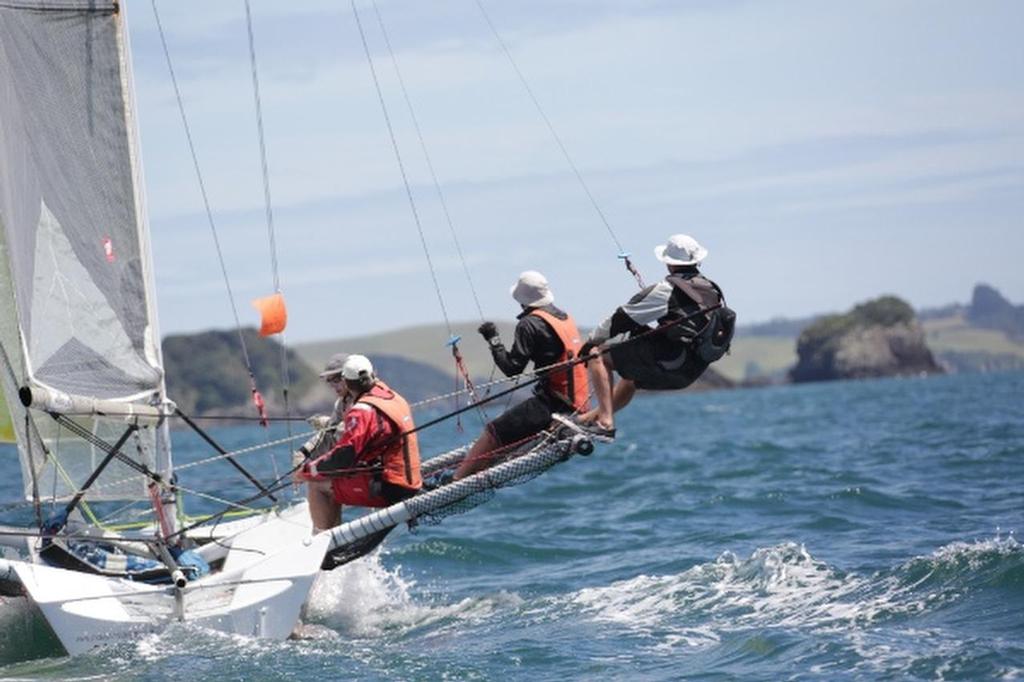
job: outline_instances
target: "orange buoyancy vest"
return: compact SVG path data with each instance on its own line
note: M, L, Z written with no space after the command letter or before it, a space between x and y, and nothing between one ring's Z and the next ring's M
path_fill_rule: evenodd
M416 433L410 433L415 427L409 405L403 397L378 379L375 388L384 389L379 392L368 392L359 397L356 402L365 403L377 409L396 426L399 431L403 434L401 438L392 438L385 444L383 452L372 452L375 458L379 457L383 467L382 476L384 480L394 485L415 490L421 489L420 458Z
M582 412L589 409L589 386L586 368L581 362L568 368L560 368L549 371L545 378L548 390L578 411ZM534 309L529 312L541 318L553 329L563 345L563 351L557 362L562 363L578 358L582 343L581 336L571 316L567 315L563 320L542 309Z

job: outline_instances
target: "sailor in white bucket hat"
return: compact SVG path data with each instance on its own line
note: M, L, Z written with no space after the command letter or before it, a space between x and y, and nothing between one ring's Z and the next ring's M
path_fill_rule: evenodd
M646 288L618 309L591 333L584 350L606 344L611 347L603 357L609 369L615 368L623 379L614 386L612 402L616 411L629 403L637 388L652 390L682 389L697 379L709 365L728 350L736 315L725 306L722 291L715 283L701 274L698 267L708 255L708 250L689 234L675 234L653 249L656 258L668 267L668 277ZM667 324L663 331L654 332L654 328ZM593 418L595 413L589 413L581 419Z

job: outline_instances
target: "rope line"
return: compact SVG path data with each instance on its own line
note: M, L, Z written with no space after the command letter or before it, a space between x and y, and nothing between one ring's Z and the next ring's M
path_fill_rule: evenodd
M183 126L207 219L210 228L236 328L246 368L253 379L253 386L255 390L255 382L247 347L245 341L235 300L231 286L206 188L180 90L157 5L156 0L151 0L152 7L162 47L173 88L179 113Z
M393 149L421 243L447 330L450 338L454 336L447 310L425 236L410 184L384 97L357 6L356 0L351 0L351 5L368 65Z
M475 0L476 4L506 57L556 143L566 161L573 172L612 240L621 254L624 249L612 227L562 140L511 53L505 41L497 29L481 0Z
M281 292L277 255L269 174L258 74L251 10L249 0L244 0L251 72L261 165L265 205L265 211L273 277L274 292Z
M384 22L376 0L372 0L372 5L402 93L430 175L449 229L480 319L484 321L484 316L479 298L463 252L459 238L440 182L437 175L423 134L403 77Z
M273 213L273 206L269 173L269 164L267 156L262 109L251 8L249 0L244 0L250 64L261 166L267 230L274 292L280 294L281 288ZM290 414L289 394L290 390L290 380L286 341L283 329L280 335L280 359L283 402L286 414ZM275 461L275 476L277 474Z
M477 6L505 56L551 135L562 155L609 235L618 251L618 257L623 260L627 269L635 278L640 288L645 286L642 277L631 261L606 215L599 204L585 179L526 78L501 35L481 0L474 0Z

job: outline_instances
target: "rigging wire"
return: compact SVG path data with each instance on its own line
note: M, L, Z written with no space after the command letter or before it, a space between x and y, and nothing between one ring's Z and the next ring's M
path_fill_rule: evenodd
M482 0L474 0L484 19L497 41L501 49L547 128L566 161L619 252L619 258L623 260L626 267L643 289L644 285L642 277L633 264L610 223L564 143L514 58L505 41L497 29L484 5Z
M376 0L371 0L374 11L402 93L430 175L449 229L480 319L484 322L484 316L478 295L464 255L458 235L440 182L437 175L423 134L403 77L384 22Z
M396 159L422 247L428 266L449 337L447 343L451 348L456 367L456 376L461 375L470 393L475 393L472 380L463 362L458 346L459 337L454 334L434 265L425 236L422 224L391 120L360 16L356 0L351 0L351 5L368 65ZM425 153L426 148L413 112L413 119ZM403 83L402 89L411 113L412 107ZM392 59L401 82L400 72L392 51ZM437 180L427 154L432 176Z
M395 133L387 107L357 6L356 0L351 0L351 5L373 82L386 125L392 147L398 166L420 240L428 265L438 301L450 339L454 337L453 331L422 225Z
M151 0L152 7L162 47L172 84L179 113L183 126L207 219L210 229L233 316L245 366L249 374L251 391L254 403L261 416L265 418L265 411L262 397L257 389L255 376L251 363L221 246L194 142L174 68L156 0Z
M375 0L371 0L378 24L414 129L446 221L480 320L484 322L484 316L480 302L441 184L438 177L424 136L403 76L378 4ZM468 392L475 402L478 398L475 387L457 344L457 340L449 328L449 335L453 337L450 343L455 364L457 377L461 376ZM488 418L486 412L481 408L480 412L485 422Z
M274 224L270 182L262 110L251 8L249 0L244 0L250 64L261 166L267 228L274 292L280 294L281 290ZM290 382L287 353L284 330L281 331L280 354L282 396L286 415L290 413L289 396ZM278 475L276 460L272 458L275 476ZM261 423L265 428L269 426L269 422L264 419ZM288 428L291 434L291 426L289 421Z

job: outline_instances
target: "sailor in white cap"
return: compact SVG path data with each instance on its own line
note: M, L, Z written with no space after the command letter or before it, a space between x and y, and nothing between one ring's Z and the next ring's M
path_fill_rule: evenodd
M298 451L304 457L298 477L309 482L308 497L310 514L316 531L325 530L340 524L342 505L380 507L396 503L415 494L421 487L419 451L410 407L404 398L377 378L371 361L365 356L357 354L342 355L332 356L320 376L335 389L344 412L335 430L340 431L327 445L306 452Z
M611 346L604 356L607 367L617 371L623 379L614 386L612 403L616 411L630 402L637 388L652 390L672 390L684 388L696 380L713 361L721 357L729 349L736 315L724 305L724 295L718 285L700 273L699 266L709 251L688 234L676 234L654 249L655 257L667 266L668 274L665 279L642 290L593 330L584 350L604 345ZM583 416L583 422L597 417L593 412ZM653 332L654 327L668 325L661 331Z

